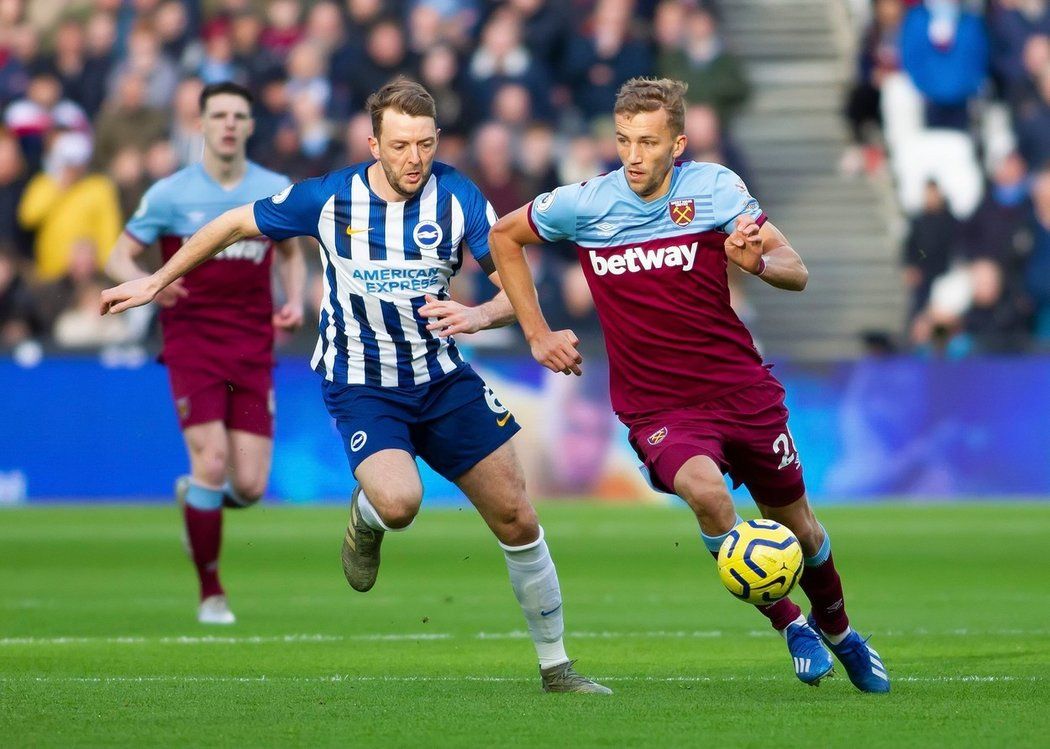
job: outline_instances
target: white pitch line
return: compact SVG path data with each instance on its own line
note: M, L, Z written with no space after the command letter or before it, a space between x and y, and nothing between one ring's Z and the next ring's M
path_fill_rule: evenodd
M0 639L0 647L26 645L104 644L133 645L153 644L168 645L207 645L211 644L248 645L283 643L327 643L349 641L388 642L419 641L443 641L464 638L480 640L514 640L529 639L527 631L516 630L505 632L480 632L469 635L436 632L414 633L375 633L340 635L320 634L293 634L269 636L163 636L157 637L135 636L109 636L9 637ZM567 639L712 639L724 637L767 637L774 633L768 629L739 631L707 630L599 631L568 631ZM910 631L892 630L875 633L880 637L904 637L1043 636L1050 635L1050 629L1014 629L980 630L957 629L938 631L919 629Z
M506 682L532 682L535 677L478 676L421 676L417 675L399 676L337 675L321 676L215 676L171 674L167 675L78 677L72 676L0 676L0 683L67 683L90 684L131 683L344 683L371 682L411 683ZM729 676L714 677L698 676L620 676L610 675L593 677L600 682L643 683L718 683L741 682L789 682L789 678L782 676L749 677ZM893 683L1033 683L1046 681L1047 677L1035 676L980 675L958 675L954 676L893 676Z
M276 636L190 636L151 637L133 636L101 637L58 637L50 638L38 637L4 638L0 639L0 646L25 645L104 644L166 644L187 645L210 644L252 644L330 642L355 641L390 641L443 640L452 639L452 635L445 633L433 633L401 634L391 634L335 635L313 634L295 634Z

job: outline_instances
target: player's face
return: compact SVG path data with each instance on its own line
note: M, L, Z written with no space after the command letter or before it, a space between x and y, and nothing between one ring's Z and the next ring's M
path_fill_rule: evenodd
M615 119L617 151L624 168L629 187L643 199L650 200L660 196L666 190L674 162L684 151L686 144L686 136L672 132L666 110L660 109L656 111L617 115Z
M202 129L206 148L213 154L225 160L244 157L247 140L253 131L254 123L248 102L242 97L231 94L220 94L209 97L202 115Z
M372 154L380 163L390 187L407 199L416 194L429 179L437 147L438 133L434 119L430 117L409 115L387 109L383 114L379 138L369 137L369 144Z

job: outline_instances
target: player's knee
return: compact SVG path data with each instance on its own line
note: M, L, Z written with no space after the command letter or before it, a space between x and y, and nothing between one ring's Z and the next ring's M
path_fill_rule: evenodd
M531 505L527 501L502 508L490 518L490 525L494 533L501 542L509 546L518 546L530 543L539 537L539 526L537 517Z
M254 476L252 477L235 477L232 482L232 488L237 495L238 500L250 505L258 502L265 492L266 486L266 478Z
M207 446L195 451L193 458L194 477L213 486L221 486L225 480L227 464L227 453L224 447L218 446Z
M406 487L389 487L366 492L369 501L387 526L394 529L405 528L410 525L418 513L422 500L422 494L421 489Z
M690 507L701 521L705 521L705 527L716 527L728 530L735 524L736 512L726 487L720 476L716 479L705 472L696 472L676 477L675 486L676 491Z

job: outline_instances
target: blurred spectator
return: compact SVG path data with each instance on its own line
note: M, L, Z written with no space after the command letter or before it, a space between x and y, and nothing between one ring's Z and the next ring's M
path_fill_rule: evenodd
M169 140L157 140L146 149L144 160L147 179L150 184L173 174L180 166L174 147Z
M297 134L300 162L290 174L300 178L317 176L327 170L329 166L337 157L340 149L338 144L332 137L332 128L325 116L321 103L308 91L302 91L295 96L291 106L292 118Z
M537 59L556 65L563 55L566 46L570 28L568 5L554 0L508 0L507 5L516 11L521 21L523 31L522 36L531 54Z
M344 142L344 151L339 161L333 164L333 168L340 168L344 166L372 160L368 140L372 133L371 117L366 112L360 112L349 120L345 129ZM443 132L439 142L446 140Z
M903 0L875 0L872 20L860 42L856 80L847 97L846 115L850 125L853 146L843 158L843 169L849 173L856 173L863 169L871 173L882 163L881 151L872 131L882 127L881 89L886 77L900 69L900 31L904 13Z
M0 241L0 350L10 350L33 335L33 295L19 272L20 261L13 248Z
M1034 177L1032 185L1033 218L1032 223L1034 239L1031 256L1027 269L1027 287L1037 308L1034 333L1038 342L1043 349L1050 347L1050 168L1045 168Z
M276 75L281 75L281 59L273 51L260 47L260 40L264 27L260 17L248 10L234 15L230 24L230 37L237 69L244 72L251 87L256 88L261 87L266 80L272 80Z
M25 97L10 103L4 114L4 125L19 138L23 152L31 168L38 168L41 161L45 141L52 132L59 129L89 131L90 123L85 112L75 103L62 97L62 84L54 74L45 69L31 76Z
M400 74L414 77L414 66L409 54L400 22L392 18L376 21L367 34L364 52L364 57L354 72L351 93L351 99L355 107L363 107L365 101L370 94Z
M995 260L988 258L974 260L969 269L972 291L972 302L963 319L963 326L970 350L976 354L1017 353L1025 350L1028 343L1028 320L1030 313L1028 301L1021 289Z
M17 139L0 128L0 246L4 247L6 252L15 253L23 258L29 257L30 245L29 237L19 224L17 217L18 206L28 181L28 171Z
M266 12L267 24L260 37L261 46L283 59L297 42L302 38L303 30L300 24L301 14L301 6L297 0L270 0Z
M1043 165L1050 162L1050 60L1035 79L1036 91L1038 96L1024 103L1016 113L1016 126L1019 149L1026 159L1034 165Z
M585 181L604 171L602 162L599 156L597 145L593 139L588 136L578 136L571 141L566 153L558 163L559 184L570 184Z
M501 85L508 83L516 83L527 89L541 116L546 116L548 107L544 106L551 88L551 77L542 62L536 59L522 41L522 30L518 16L509 10L499 10L492 14L481 30L479 44L470 60L468 71L473 101L478 109L478 115L487 118L493 115L491 105Z
M28 85L29 75L38 53L38 37L36 32L29 24L9 25L5 23L0 28L0 108L25 94Z
M98 298L105 286L101 275L96 271L98 250L91 239L81 239L74 242L67 274L51 286L41 297L51 300L66 299L67 303L54 320L52 334L56 343L64 348L90 348L121 343L127 338L127 320L124 316L98 315Z
M527 199L552 190L559 185L559 178L554 165L555 137L553 129L545 123L533 123L523 134L519 150L520 154L519 162L522 175L522 190Z
M498 216L506 215L521 206L530 196L525 195L522 189L523 183L522 177L515 167L513 160L514 150L510 131L504 124L489 122L482 125L475 131L473 139L475 168L472 177L479 188L492 205Z
M144 151L152 142L167 137L170 119L163 109L152 107L147 102L146 80L135 72L129 72L117 80L113 96L98 119L95 143L95 164L108 164L119 148L133 144ZM100 242L100 246L110 246Z
M121 215L125 221L131 217L149 185L146 175L143 152L134 146L127 146L117 151L107 168L107 174L111 177L118 192Z
M683 80L689 86L686 97L688 103L707 104L713 108L722 122L727 122L746 101L750 93L749 83L742 62L727 50L711 11L703 7L696 7L687 12L675 45L662 51L657 62L658 75Z
M968 104L979 92L989 71L989 43L982 19L978 16L962 9L958 0L926 0L925 4L911 9L905 18L901 33L901 64L925 100L925 123L927 127L966 130L969 126Z
M911 293L911 300L909 317L913 317L926 307L934 281L947 272L956 254L960 226L959 222L947 209L944 196L935 182L929 182L926 187L923 211L911 220L903 255L905 283Z
M86 109L87 99L92 83L88 78L89 72L86 66L86 45L85 32L81 23L70 20L62 23L55 32L53 53L49 56L46 65L59 81L64 95Z
M993 0L989 5L988 23L991 33L991 48L992 70L1002 95L1010 101L1015 102L1024 95L1028 86L1028 77L1034 72L1030 64L1034 57L1040 55L1050 33L1050 8L1045 0Z
M491 105L491 118L511 128L516 134L520 134L535 118L533 113L532 98L527 88L519 83L504 83L497 89Z
M177 64L181 62L188 49L192 43L195 30L191 28L191 20L186 4L178 0L165 0L157 8L153 15L153 25L163 54Z
M204 35L202 45L197 46L192 55L188 55L184 67L191 74L200 78L206 85L226 81L233 81L244 85L248 83L248 74L240 65L235 52L229 24L213 24Z
M687 150L683 157L698 161L719 163L734 171L749 187L752 193L758 192L752 179L741 152L723 131L716 111L710 105L690 105L686 110L685 133L687 137Z
M462 94L462 84L460 77L459 61L453 48L445 43L439 43L426 51L420 62L420 81L433 96L436 106L438 123L443 133L464 133L468 128L470 115L468 98Z
M1031 207L1026 163L1018 153L1011 153L1000 161L994 171L989 187L981 204L966 226L964 241L966 253L971 259L988 258L1008 266L1013 266L1028 253L1031 244L1029 221Z
M88 173L87 167L91 159L91 140L86 134L69 132L56 137L45 160L46 171L36 174L29 182L19 206L19 220L23 228L36 232L34 247L36 276L41 281L50 281L61 277L69 269L74 243L82 239L91 239L97 248L110 248L122 228L117 191L111 180L105 175ZM98 257L96 263L100 269L106 258Z
M629 0L598 0L594 10L577 34L569 41L563 71L572 89L572 100L586 120L606 115L612 110L618 88L631 77L652 74L653 66L648 43L637 35L632 27L632 14L633 3Z
M278 130L289 114L289 102L286 83L283 77L277 75L262 83L260 95L257 100L254 112L255 126L253 134L248 143L248 154L249 158L265 166L272 167L269 159L272 155L272 149Z
M303 41L294 46L289 53L286 65L289 77L287 82L288 96L293 101L303 96L310 98L323 112L327 110L331 95L331 86L327 77L326 58L322 47L311 41Z
M131 74L143 80L144 88L143 101L146 106L157 108L163 108L169 105L174 94L178 79L178 73L174 63L163 55L157 37L149 27L141 27L133 30L128 38L126 58L110 73L109 86L110 90L118 88Z
M180 82L174 98L171 125L171 141L179 165L183 166L200 161L203 150L203 136L200 129L199 97L204 85L200 79L189 78Z
M116 40L116 23L111 15L101 12L96 12L88 20L85 31L86 50L82 80L80 88L80 103L92 118L96 116L107 96L107 85L115 62L114 47Z

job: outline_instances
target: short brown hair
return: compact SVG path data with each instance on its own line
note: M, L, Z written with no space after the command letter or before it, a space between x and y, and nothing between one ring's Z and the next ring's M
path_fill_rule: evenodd
M436 118L436 106L433 98L421 84L403 77L398 77L369 96L366 102L366 108L372 121L373 136L378 139L380 135L383 113L388 109L411 116Z
M664 78L659 79L635 77L623 84L618 92L614 108L614 114L618 115L622 114L633 115L643 112L650 112L663 109L667 112L668 122L675 137L684 132L685 118L685 105L684 98L688 85L681 81Z

